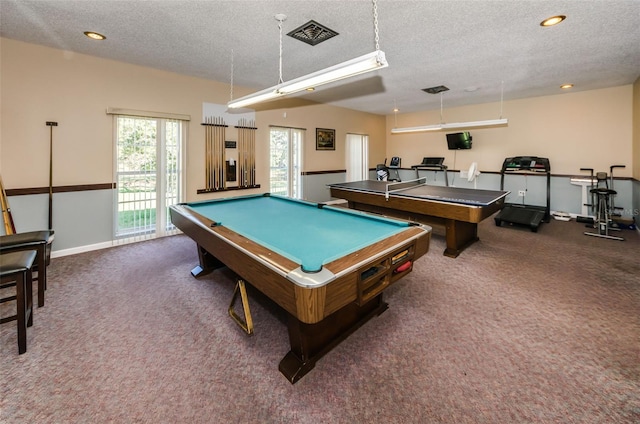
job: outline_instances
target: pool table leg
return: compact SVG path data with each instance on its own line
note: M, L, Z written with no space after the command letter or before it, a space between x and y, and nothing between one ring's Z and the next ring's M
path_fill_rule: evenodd
M320 322L315 324L307 324L300 321L292 315L288 315L288 329L291 349L280 362L279 369L291 383L295 383L312 369L317 361L328 352L373 317L381 314L388 308L388 304L382 300L382 293L362 306L352 303L337 311Z
M456 258L466 247L479 240L477 233L477 223L473 223L451 219L445 219L446 247L444 255L449 257Z
M223 263L201 246L197 244L199 263L199 265L195 267L191 270L191 273L195 278L205 275L218 268L225 266Z

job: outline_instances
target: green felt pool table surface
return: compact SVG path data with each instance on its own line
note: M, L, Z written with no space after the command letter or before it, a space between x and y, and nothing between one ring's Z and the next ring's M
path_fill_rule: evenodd
M324 264L402 231L410 224L406 222L386 219L339 208L326 206L319 208L316 204L273 196L260 196L262 195L215 201L188 203L188 207L205 217L275 251L300 264L304 272L318 272Z

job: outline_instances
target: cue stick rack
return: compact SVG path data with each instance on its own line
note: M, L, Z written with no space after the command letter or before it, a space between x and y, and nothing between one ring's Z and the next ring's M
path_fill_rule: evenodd
M255 159L255 135L256 131L255 122L251 120L241 119L236 127L238 138L236 145L238 158L226 160L226 149L233 148L233 142L226 142L226 131L228 127L222 117L206 117L202 124L205 128L205 189L197 189L197 194L216 192L220 191L259 188L260 184L256 184ZM234 182L237 181L237 186L227 186L227 182ZM229 175L230 171L235 175Z

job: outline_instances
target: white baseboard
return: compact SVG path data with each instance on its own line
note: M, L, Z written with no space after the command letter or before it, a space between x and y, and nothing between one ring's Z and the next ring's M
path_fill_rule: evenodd
M87 252L97 250L108 248L115 246L114 242L111 241L89 245L81 246L67 249L59 250L55 250L51 252L51 258L55 258Z
M55 250L51 252L51 258L61 257L71 255L119 246L138 242L152 240L161 237L166 237L183 233L178 230L174 231L176 232L163 235L158 237L154 236L142 237L133 237L122 239L109 241L90 245L80 246L72 248L59 250Z

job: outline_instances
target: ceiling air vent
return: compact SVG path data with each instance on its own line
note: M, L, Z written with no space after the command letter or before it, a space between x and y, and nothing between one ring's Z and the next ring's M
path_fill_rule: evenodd
M424 91L430 94L435 94L449 90L449 88L443 85L439 85L441 86L438 86L427 88L422 89L422 91Z
M304 42L310 45L314 46L335 36L339 34L338 33L312 20L311 20L287 34L287 35Z

